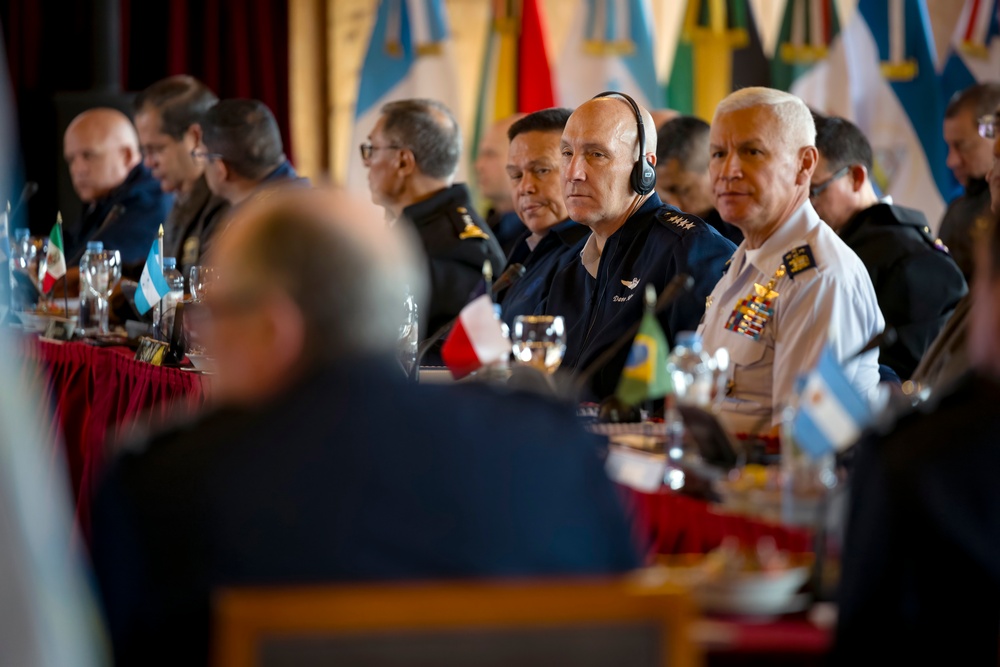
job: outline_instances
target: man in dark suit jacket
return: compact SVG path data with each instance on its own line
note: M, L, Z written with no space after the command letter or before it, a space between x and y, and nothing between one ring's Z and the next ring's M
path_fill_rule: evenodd
M979 375L968 376L950 392L869 436L858 445L851 481L851 506L844 548L834 663L845 665L917 664L996 665L1000 640L1000 489L996 480L1000 464L1000 447L996 446L1000 423L996 408L1000 396L1000 239L994 228L990 239L979 246L969 333L969 359Z
M223 586L616 572L638 564L630 533L593 441L581 431L569 409L532 397L469 384L460 388L409 385L395 358L404 284L420 297L425 283L415 254L399 232L380 225L347 196L314 190L284 190L235 210L234 223L212 251L225 281L207 298L208 346L217 361L212 390L219 409L124 453L113 465L94 503L93 556L118 665L204 664L209 653L211 592Z
M381 115L361 149L373 202L384 207L390 223L410 226L420 238L427 261L430 289L427 299L419 305L421 339L427 338L452 321L468 302L481 281L484 261L490 260L495 278L504 270L505 256L492 230L474 209L466 184L454 182L462 147L461 131L451 111L441 103L433 100L411 99L387 103L381 110ZM429 357L437 362L435 350Z
M886 324L896 329L897 341L880 349L879 363L891 368L904 381L912 376L923 356L968 290L961 271L943 244L932 235L927 221L922 212L878 200L871 181L873 158L871 146L861 130L845 119L814 114L817 133L816 144L820 157L812 177L811 200L818 214L862 260L872 281Z

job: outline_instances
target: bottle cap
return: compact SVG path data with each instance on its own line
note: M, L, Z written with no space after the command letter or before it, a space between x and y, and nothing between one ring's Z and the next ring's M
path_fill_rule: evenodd
M91 241L86 243L86 251L103 251L104 247L102 241Z
M163 269L172 269L176 268L176 258L172 257L163 257Z
M702 342L701 336L695 331L681 331L676 334L675 339L675 344L679 346L690 347L700 347Z

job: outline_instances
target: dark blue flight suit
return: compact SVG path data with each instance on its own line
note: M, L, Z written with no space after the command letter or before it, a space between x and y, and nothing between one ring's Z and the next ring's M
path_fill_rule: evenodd
M737 247L699 218L662 203L655 192L607 241L601 256L596 278L589 275L579 258L555 275L544 313L566 317L567 347L562 367L583 372L593 361L627 332L643 316L645 286L652 283L658 295L676 275L686 273L694 278L694 287L665 308L657 315L670 345L679 331L696 330L704 313L706 300L723 273L724 266ZM591 398L602 399L613 394L630 348L627 343L608 363L594 373L589 384Z

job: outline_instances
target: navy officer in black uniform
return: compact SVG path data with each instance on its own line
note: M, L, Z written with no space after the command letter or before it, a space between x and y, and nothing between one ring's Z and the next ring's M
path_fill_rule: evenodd
M911 377L924 354L968 290L962 272L941 242L932 236L925 216L919 211L879 201L870 178L873 161L871 146L861 130L845 119L814 114L817 133L816 144L820 157L812 177L811 200L818 214L860 258L869 272L885 322L897 329L896 343L880 348L879 363L890 368L904 380Z
M564 108L552 108L533 113L516 121L508 130L510 143L506 167L511 187L514 210L528 228L517 240L508 257L508 267L523 266L524 274L497 295L504 321L511 325L517 316L536 314L547 296L554 274L579 256L571 251L589 232L588 228L569 219L562 191L560 145L562 132L572 111Z
M562 367L584 371L610 346L620 339L642 316L645 285L651 283L659 294L676 275L688 274L694 278L694 287L658 314L670 343L677 332L696 329L704 312L706 299L723 273L724 267L736 247L700 219L663 204L655 191L656 131L650 114L625 95L607 92L580 106L569 119L561 140L564 194L570 218L589 227L592 233L579 245L580 257L556 275L544 310L547 314L561 315L567 319L567 347ZM613 393L630 347L624 344L621 351L592 375L589 392L598 400Z
M387 103L382 108L380 117L361 150L374 203L384 207L392 225L403 219L417 231L428 259L431 289L428 301L420 304L421 339L427 338L456 317L480 282L484 260L490 260L495 276L504 268L505 258L500 246L489 227L475 211L466 185L453 183L462 150L461 131L451 111L435 100L409 99Z

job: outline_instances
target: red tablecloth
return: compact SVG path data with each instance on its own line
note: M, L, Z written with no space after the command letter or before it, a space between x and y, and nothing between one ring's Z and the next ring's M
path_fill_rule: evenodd
M22 344L28 362L25 366L25 382L36 389L51 405L54 418L50 426L51 442L63 442L67 466L77 507L76 512L79 525L85 534L89 533L90 500L106 456L109 442L129 436L134 430L147 428L179 410L197 407L203 402L205 392L202 377L196 374L134 361L132 351L126 348L102 347L76 342L60 344L26 337Z
M644 493L621 486L623 502L632 520L639 539L648 546L651 554L705 553L719 546L725 536L735 536L748 545L755 545L759 537L771 535L780 549L792 552L808 552L813 550L811 531L787 527L745 517L727 514L702 501L670 492Z

